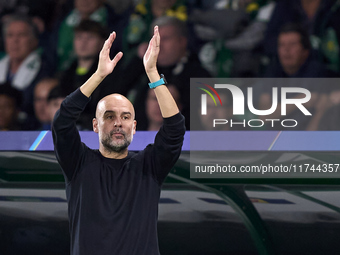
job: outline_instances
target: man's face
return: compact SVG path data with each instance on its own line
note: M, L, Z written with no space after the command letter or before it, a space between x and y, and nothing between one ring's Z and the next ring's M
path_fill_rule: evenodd
M90 32L77 32L75 33L74 42L74 46L75 52L78 58L89 59L97 57L103 45L104 41L100 36L94 33Z
M33 35L33 33L29 25L22 21L15 21L8 25L5 37L5 44L6 52L12 60L22 61L34 50L35 50L38 45L38 41Z
M96 133L98 133L100 142L106 151L111 152L117 152L119 153L125 151L131 142L136 131L136 122L134 119L134 115L135 115L133 107L130 101L124 97L118 94L114 94L106 97L101 100L98 104L96 113L96 117L93 121L93 128Z
M74 3L75 8L79 11L81 15L87 17L93 13L95 11L102 5L103 1L104 0L75 0Z
M45 81L43 80L36 85L34 92L34 109L36 118L42 123L48 123L52 120L50 116L47 99L50 92L53 87L57 85L57 81L54 82L50 81Z
M289 32L287 33L283 33L279 35L278 42L278 53L280 62L283 68L285 69L298 71L301 66L303 65L307 58L309 54L308 50L304 48L301 42L301 35L295 32Z
M17 116L17 112L14 99L11 98L6 95L0 95L0 130L5 130L11 126Z
M160 43L160 50L157 62L159 66L164 66L162 67L170 66L175 64L185 55L187 46L187 38L178 35L174 26L162 26L160 27L159 28L159 33L161 38Z

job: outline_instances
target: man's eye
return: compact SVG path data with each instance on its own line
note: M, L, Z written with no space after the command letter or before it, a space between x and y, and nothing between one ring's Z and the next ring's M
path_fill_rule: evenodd
M110 115L106 117L108 118L106 119L112 119L114 117Z

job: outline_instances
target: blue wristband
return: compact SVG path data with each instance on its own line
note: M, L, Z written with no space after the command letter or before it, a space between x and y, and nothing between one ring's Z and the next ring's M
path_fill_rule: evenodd
M161 79L155 82L151 83L149 83L149 87L152 89L156 88L158 86L162 85L166 85L167 83L163 74L159 75L161 76Z

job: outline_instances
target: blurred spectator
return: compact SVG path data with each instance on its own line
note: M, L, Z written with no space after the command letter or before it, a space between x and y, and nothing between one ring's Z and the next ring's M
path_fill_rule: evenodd
M0 131L19 130L20 130L20 125L18 117L19 117L20 107L22 99L22 93L18 90L12 87L8 84L2 84L0 87Z
M160 73L164 74L169 84L174 84L178 89L181 95L183 106L182 112L186 118L187 129L189 129L189 120L190 106L189 102L190 94L190 77L210 77L210 75L201 65L196 55L190 53L187 48L188 43L186 23L174 17L162 16L154 21L151 26L158 25L161 39L160 44L160 52L158 57L157 66ZM145 113L138 111L143 111L145 108L145 101L147 96L148 86L148 79L145 73L141 59L136 56L131 61L124 72L130 74L124 78L122 87L128 89L127 97L135 104L137 120L140 124L146 121Z
M307 78L318 77L328 77L327 72L322 63L319 62L313 59L311 52L311 45L307 31L301 26L297 24L290 23L283 26L278 36L278 46L277 50L278 60L270 65L267 70L264 76L267 77L274 77L278 78L291 77Z
M91 20L82 20L79 25L75 27L74 36L74 50L76 57L68 69L61 73L61 87L67 95L72 92L82 85L97 69L99 53L106 39L108 38L109 34L106 28L99 23ZM119 79L121 79L120 68L120 63L116 67L114 72L107 76L101 84L99 89L96 89L91 96L91 100L85 109L77 124L78 124L79 129L92 130L92 120L95 116L96 106L100 99L109 94L122 92L119 86Z
M74 36L73 43L75 58L69 68L64 72L61 75L62 82L61 83L62 88L68 93L72 92L79 87L93 74L96 69L98 61L98 55L102 47L104 42L108 37L109 33L100 23L90 20L84 20L79 23L74 29Z
M50 130L51 128L51 123L52 119L51 118L48 107L48 97L49 95L51 90L58 85L58 80L53 78L44 78L38 83L37 84L34 91L34 107L36 119L39 121L39 126L38 124L37 129L42 130Z
M309 78L320 78L327 77L329 72L321 63L313 59L311 52L312 48L308 33L301 25L290 23L282 27L278 37L277 51L278 59L269 66L264 76L267 78L305 78L303 79L293 79L285 81L277 79L257 89L257 93L261 94L257 101L259 105L259 109L266 110L271 108L273 99L272 96L272 88L277 87L279 92L282 87L300 87L308 89L311 93L311 100L303 105L314 115L323 106L321 102L330 89L328 85ZM311 124L311 117L305 115L296 107L292 106L287 108L287 119L294 119L298 121L298 126L289 129L303 130L310 129L315 125ZM261 116L260 119L282 119L281 107L277 107L276 111L269 116ZM293 95L290 96L294 98L304 97L304 95ZM279 96L279 102L281 101ZM283 127L277 127L280 129Z
M146 109L147 123L140 123L143 124L147 124L147 126L143 127L142 127L138 130L158 131L162 125L163 123L163 119L157 100L154 90L149 89L146 100ZM167 86L177 105L180 111L181 111L182 107L182 103L180 101L180 94L176 86L169 84Z
M69 67L70 64L73 60L73 47L74 27L78 25L82 20L89 19L100 23L108 28L110 32L115 31L117 35L115 42L112 47L111 54L115 55L118 51L122 50L122 43L123 29L128 24L129 10L120 15L116 14L112 7L110 5L106 4L104 0L74 0L74 8L68 16L63 20L58 28L56 40L57 44L58 70L64 70Z
M60 106L62 102L66 97L69 94L66 94L64 90L59 86L55 86L50 92L47 99L48 107L49 120L53 120L54 116L58 109L60 109Z
M187 21L187 10L183 0L141 0L139 4L135 8L134 14L131 14L129 23L125 31L123 42L125 58L124 62L128 62L133 55L138 54L142 57L146 49L153 28L150 30L151 23L157 18L163 16L168 16L175 17L183 21ZM139 50L142 52L138 52L138 46L142 43L147 43L144 46L144 50Z
M32 17L32 20L36 25L40 33L39 41L39 45L43 48L48 48L49 40L49 36L56 21L57 17L62 17L64 12L68 13L72 2L65 0L29 0L31 1L23 0L9 0L5 1L0 1L0 17L2 22L1 24L6 22L7 18L14 14L17 15L26 15ZM1 44L0 51L5 50ZM46 55L47 58L49 55Z
M204 67L211 72L214 76L223 77L250 77L257 76L259 72L261 59L260 48L268 22L275 4L271 1L267 0L246 0L242 1L217 1L213 4L209 1L196 1L200 3L199 8L193 10L188 19L194 23L195 30L198 36L203 42L199 54L200 59Z
M0 27L2 31L3 29L3 24L6 20L6 18L7 18L14 13L18 13L22 14L26 12L27 11L27 7L24 4L22 0L8 0L6 1L0 1L0 20L1 18ZM3 36L1 33L0 44L0 50L1 54L5 51L3 42L4 40Z
M41 52L38 48L38 38L39 34L37 28L29 17L23 16L11 16L4 25L4 31L6 55L0 61L0 83L8 82L13 87L23 92L23 104L21 108L23 110L28 114L28 119L34 116L33 109L33 92L35 84L43 77L49 74L48 67L41 57Z
M302 24L310 36L312 46L316 54L320 61L326 64L326 68L339 73L340 63L340 50L339 46L340 38L340 6L339 1L335 0L279 0L277 3L268 25L268 27L264 41L264 51L270 58L275 55L277 43L276 40L281 27L290 22Z

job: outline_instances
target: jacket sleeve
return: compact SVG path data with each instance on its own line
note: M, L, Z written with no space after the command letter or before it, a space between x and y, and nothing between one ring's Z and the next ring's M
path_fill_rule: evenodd
M85 151L85 145L81 141L80 136L78 130L76 126L76 122L80 115L83 111L90 99L83 95L79 89L68 95L62 103L60 109L56 113L54 117L52 124L52 134L54 146L56 157L63 171L66 181L66 183L70 182L79 168L80 163Z
M154 143L152 147L152 170L159 184L163 183L164 180L170 171L177 161L180 155L182 148L184 138L185 130L185 120L184 116L180 113L168 118L164 118L163 126L160 129L155 138Z

